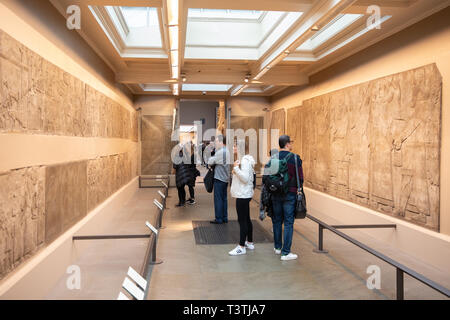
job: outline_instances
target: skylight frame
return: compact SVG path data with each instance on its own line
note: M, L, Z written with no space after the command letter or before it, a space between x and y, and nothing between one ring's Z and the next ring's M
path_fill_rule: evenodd
M233 60L259 60L274 44L279 38L286 34L294 24L300 20L304 13L298 12L263 11L258 20L244 20L226 19L218 20L219 24L209 26L208 23L213 23L213 21L205 19L188 18L187 31L185 50L185 59L210 59ZM218 37L214 37L214 32L210 31L216 29L215 33L226 32L229 28L242 30L234 40ZM248 22L249 29L245 29ZM203 35L203 30L206 30Z
M318 31L310 38L301 45L297 47L295 51L308 51L313 52L327 43L335 37L346 30L347 30L357 23L365 15L361 14L340 14Z
M241 10L219 9L209 9L189 8L187 16L188 20L195 21L222 21L231 22L236 21L259 22L263 19L267 13L267 11L255 10ZM258 16L252 17L249 15L242 14L243 12L257 12ZM205 14L194 14L199 12L205 12ZM209 15L206 13L210 13ZM217 14L210 14L215 13ZM241 15L237 14L240 13Z
M138 28L129 28L126 23L119 6L102 6L88 5L89 9L119 55L123 58L144 58L167 59L166 45L163 33L161 19L161 8L149 7L149 11L153 13L155 19L153 24L148 27Z

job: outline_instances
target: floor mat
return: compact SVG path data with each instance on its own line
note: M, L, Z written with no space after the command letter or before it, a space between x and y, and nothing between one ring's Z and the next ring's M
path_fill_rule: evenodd
M233 220L225 224L212 224L208 221L192 221L193 228L196 244L201 245L232 244L236 244L239 243L239 238L240 234L238 221ZM271 234L266 231L259 223L257 220L252 220L253 230L253 241L256 243L268 243L273 242L273 238Z

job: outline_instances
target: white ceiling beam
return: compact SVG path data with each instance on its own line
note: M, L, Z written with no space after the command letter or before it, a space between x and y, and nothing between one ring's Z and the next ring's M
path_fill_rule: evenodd
M266 72L287 57L289 53L294 51L299 46L314 34L313 27L318 26L319 28L324 26L341 12L351 6L356 0L323 0L316 3L309 11L304 14L297 25L296 29L286 36L280 44L266 53L259 61L255 68L252 69L252 73L256 80L257 80Z
M270 11L292 11L303 12L309 9L313 5L316 0L243 0L229 0L225 1L221 0L184 0L186 7L193 8L223 9L238 10L247 10Z
M118 6L141 7L162 7L163 0L70 0L70 4L74 5L78 5L82 4L84 5L105 6Z
M232 70L213 68L209 70L208 66L202 66L199 72L186 72L186 83L199 84L246 84L244 80L247 73L245 70ZM129 69L117 72L116 81L123 83L135 83L156 84L173 83L178 81L175 79L171 79L170 72L167 67L158 65L153 68L145 69ZM308 83L308 77L303 73L299 71L298 66L294 65L281 65L276 67L259 80L252 80L247 84L276 85L303 85Z

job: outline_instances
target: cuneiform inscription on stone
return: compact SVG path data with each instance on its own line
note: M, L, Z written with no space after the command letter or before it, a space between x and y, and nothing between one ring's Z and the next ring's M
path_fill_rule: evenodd
M288 110L287 125L287 132L294 140L294 151L302 156L306 186L325 192L343 199L367 206L378 211L395 216L434 230L439 230L440 163L441 90L442 80L436 65L434 64L374 80L320 96L304 101L302 106Z
M88 137L100 137L130 139L134 141L138 141L137 122L137 113L129 110L38 55L4 32L0 29L0 132L13 132Z

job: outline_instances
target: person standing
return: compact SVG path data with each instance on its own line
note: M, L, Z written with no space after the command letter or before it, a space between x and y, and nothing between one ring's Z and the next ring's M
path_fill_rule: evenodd
M185 186L187 185L189 189L190 195L189 201L191 205L195 203L194 187L196 178L194 168L195 170L195 163L192 162L193 155L189 152L189 148L184 144L179 151L179 156L182 161L178 164L173 164L173 168L175 169L176 185L178 193L179 202L175 207L180 207L185 206L186 202L186 195Z
M193 144L191 144L191 160L189 168L190 168L191 172L191 179L188 183L188 186L190 195L190 199L187 200L187 203L191 205L195 204L195 193L194 191L196 179L200 174L199 169L198 171L195 159L195 149Z
M286 158L289 178L288 189L286 193L276 193L272 195L273 217L272 217L274 240L274 248L275 254L281 254L281 260L285 261L298 259L298 255L291 252L292 239L293 235L293 226L295 217L296 197L297 189L295 164L297 163L299 175L300 183L303 184L303 178L302 161L299 155L291 153L293 142L288 135L282 135L279 139L279 144L280 150L278 156L280 161ZM284 238L282 235L282 224L284 224ZM295 159L297 156L297 161Z
M246 254L246 249L254 250L253 237L253 228L250 216L250 202L253 196L254 192L253 186L255 161L251 155L245 155L240 162L238 158L234 163L232 174L233 174L231 188L231 194L233 198L236 198L236 208L240 230L240 241L238 246L228 253L233 256ZM234 145L234 154L237 155L238 146Z
M214 201L215 219L209 222L216 224L228 223L227 189L230 175L230 154L226 147L226 138L222 135L217 135L215 142L215 154L208 159L208 166L215 166L214 175L214 184L213 188L214 192Z

